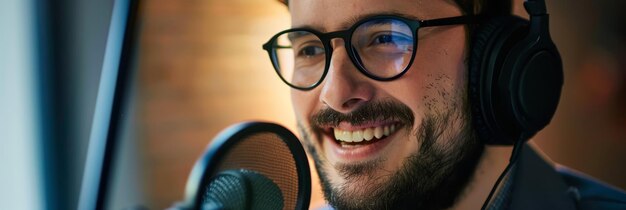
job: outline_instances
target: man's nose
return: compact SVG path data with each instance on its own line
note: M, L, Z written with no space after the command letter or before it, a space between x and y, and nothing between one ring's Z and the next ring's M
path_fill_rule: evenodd
M343 113L348 113L356 109L371 100L374 96L375 90L371 83L371 81L357 69L348 56L346 49L341 41L336 39L337 42L333 43L335 47L333 51L328 71L324 83L322 83L322 89L320 95L320 101L334 110Z

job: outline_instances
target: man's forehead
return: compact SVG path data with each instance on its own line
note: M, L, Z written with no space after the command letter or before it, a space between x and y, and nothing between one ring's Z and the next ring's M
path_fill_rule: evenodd
M292 19L292 27L304 27L313 28L322 31L329 31L342 30L348 28L356 22L370 16L389 14L401 16L413 19L426 19L439 16L437 10L445 9L446 4L450 8L450 1L436 0L289 0L289 8Z

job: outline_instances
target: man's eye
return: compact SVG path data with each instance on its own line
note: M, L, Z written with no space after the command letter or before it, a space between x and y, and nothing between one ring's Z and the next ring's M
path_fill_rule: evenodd
M373 38L371 45L412 45L413 40L409 37L404 35L396 34L380 34L378 35Z
M393 43L393 37L390 35L380 35L382 36L378 36L375 41L377 42L375 43L382 44L389 43Z
M324 52L324 50L322 47L316 46L306 46L301 49L298 54L300 55L298 56L303 56L310 57L325 53Z

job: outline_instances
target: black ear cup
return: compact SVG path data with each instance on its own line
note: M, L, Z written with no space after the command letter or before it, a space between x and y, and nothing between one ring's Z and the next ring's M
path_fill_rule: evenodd
M510 110L501 110L506 108L498 98L491 97L494 92L498 92L494 86L495 82L493 78L498 78L504 55L500 54L505 50L504 44L510 45L514 42L521 40L523 32L527 26L528 22L520 18L512 16L505 16L492 19L482 24L473 34L473 41L470 46L469 75L469 95L472 111L472 117L476 131L481 139L488 144L495 144L502 140L519 134L510 123L502 124L497 122L513 122L500 119L495 119L506 116L505 112L510 112Z
M563 79L562 66L559 54L550 38L547 27L547 14L544 19L532 17L530 22L515 16L508 16L496 17L481 25L473 35L469 65L469 95L472 111L473 124L479 136L486 144L505 145L511 145L523 134L530 137L547 125L554 114L560 95Z

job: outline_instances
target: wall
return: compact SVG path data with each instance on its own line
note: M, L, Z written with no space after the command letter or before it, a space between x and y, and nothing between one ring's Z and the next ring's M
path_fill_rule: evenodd
M161 209L182 199L185 182L193 164L203 151L211 139L221 130L234 123L247 120L262 120L280 123L295 132L295 123L288 94L289 90L276 75L267 56L261 47L273 34L289 26L287 9L277 2L264 0L234 0L228 1L199 0L195 1L146 1L143 9L144 14L141 41L141 55L138 94L139 138L143 161L146 187L150 209Z

